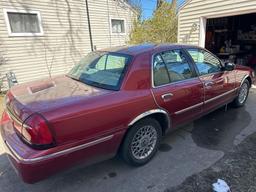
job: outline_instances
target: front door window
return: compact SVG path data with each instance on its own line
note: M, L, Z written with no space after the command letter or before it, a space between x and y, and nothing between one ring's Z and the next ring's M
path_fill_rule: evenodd
M188 52L192 58L194 62L195 63L199 73L199 75L205 75L213 73L220 72L222 67L221 64L221 63L218 58L217 58L212 54L204 50L198 49L187 49Z

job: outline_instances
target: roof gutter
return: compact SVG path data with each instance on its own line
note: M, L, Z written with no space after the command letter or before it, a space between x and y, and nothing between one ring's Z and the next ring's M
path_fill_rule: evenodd
M182 9L193 0L187 0L182 4L181 5L178 9L178 15Z
M91 25L90 18L89 10L88 5L88 0L85 0L86 6L87 17L88 25L89 35L90 41L91 51L94 51L94 47L92 37Z

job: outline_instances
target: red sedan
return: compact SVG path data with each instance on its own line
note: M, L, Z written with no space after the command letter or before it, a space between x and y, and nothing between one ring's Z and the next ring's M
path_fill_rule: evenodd
M2 118L1 127L1 133L8 156L15 169L25 182L33 183L80 162L90 163L113 157L118 151L125 161L132 165L139 166L149 162L156 153L162 137L167 131L172 130L179 125L191 121L220 107L232 102L234 106L239 107L243 106L247 99L250 87L254 81L254 72L248 67L238 66L228 63L224 64L214 55L208 51L199 47L183 45L156 45L148 44L93 52L84 57L67 75L19 85L14 87L7 93L5 102L6 108Z

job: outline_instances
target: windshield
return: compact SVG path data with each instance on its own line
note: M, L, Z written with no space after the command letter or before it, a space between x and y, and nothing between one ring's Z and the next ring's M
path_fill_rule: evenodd
M115 90L119 90L126 70L126 67L130 60L130 56L125 54L105 52L92 52L80 60L80 62L75 66L73 68L68 74L70 77L80 81L86 84L94 86L101 88Z

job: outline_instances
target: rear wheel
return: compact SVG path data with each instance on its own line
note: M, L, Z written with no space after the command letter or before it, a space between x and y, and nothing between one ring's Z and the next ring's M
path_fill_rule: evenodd
M250 84L248 80L246 79L241 86L239 90L239 91L238 95L234 101L234 103L233 101L235 107L240 107L244 106L244 105L246 102L248 97L250 86Z
M124 140L121 151L121 154L123 158L128 164L136 166L140 166L145 164L151 160L156 153L158 149L161 139L162 134L162 130L160 124L155 119L151 118L145 118L140 121L133 126L131 127Z

